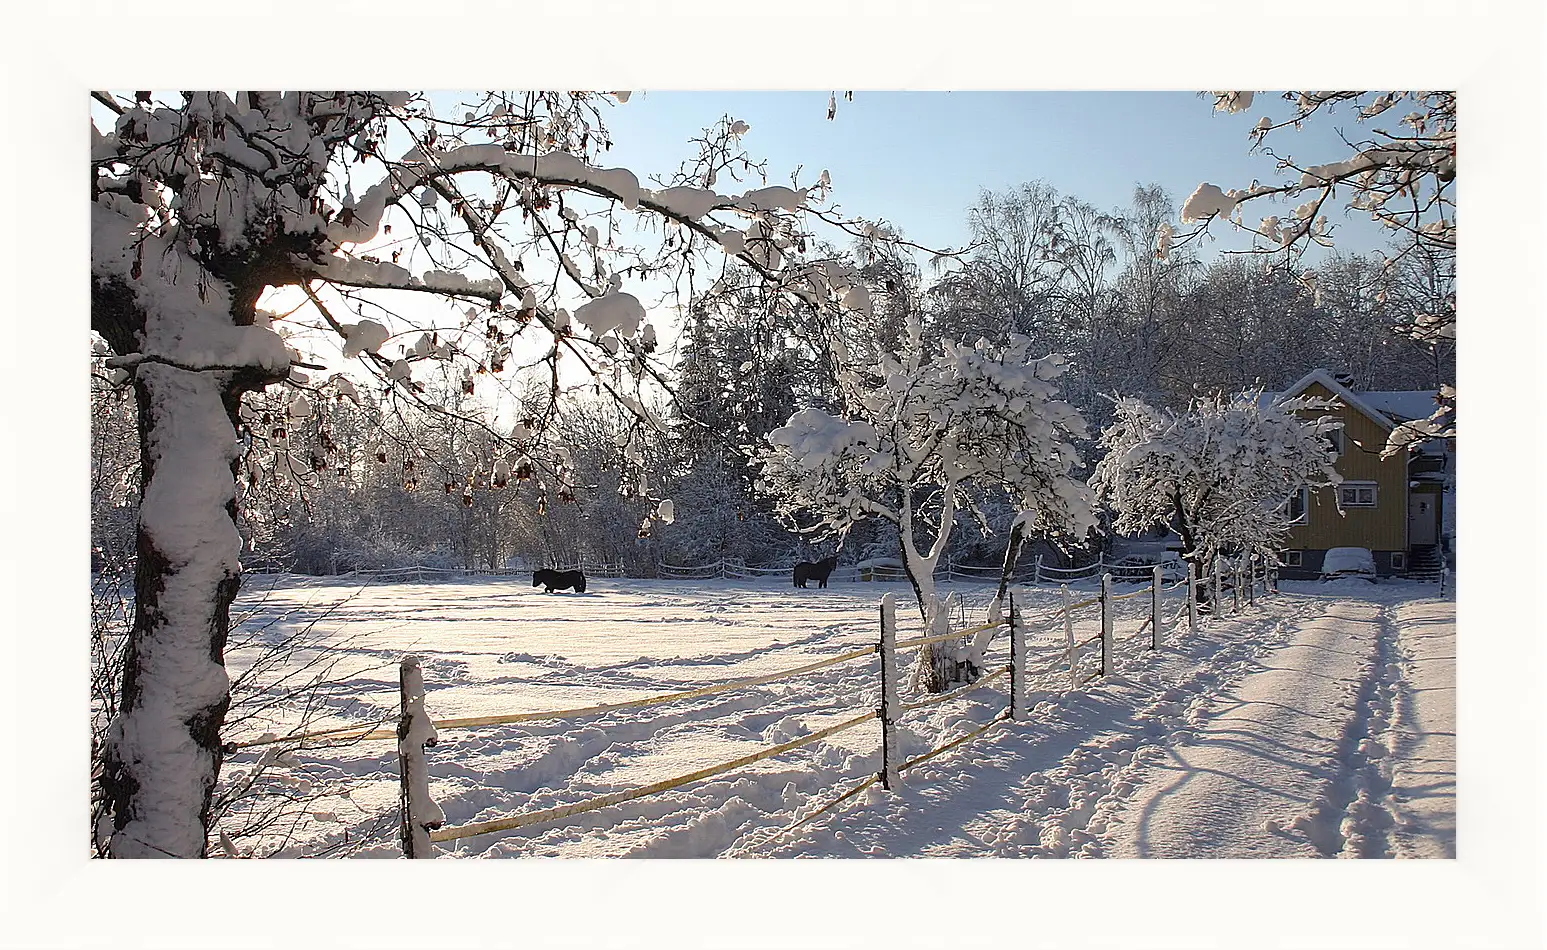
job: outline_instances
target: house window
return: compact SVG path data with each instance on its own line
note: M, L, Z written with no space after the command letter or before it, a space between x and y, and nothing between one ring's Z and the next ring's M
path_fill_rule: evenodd
M1373 482L1343 482L1339 489L1340 505L1344 508L1374 508L1377 504L1377 484Z
M1390 555L1390 566L1393 571L1406 571L1406 561L1404 552L1392 552Z
M1289 524L1308 524L1308 504L1309 488L1301 488L1291 495L1286 506L1287 515Z
M1340 457L1344 454L1345 448L1345 434L1344 429L1340 428L1324 433L1335 455Z
M1303 563L1303 552L1296 550L1282 552L1282 562L1283 566L1297 568L1302 567Z

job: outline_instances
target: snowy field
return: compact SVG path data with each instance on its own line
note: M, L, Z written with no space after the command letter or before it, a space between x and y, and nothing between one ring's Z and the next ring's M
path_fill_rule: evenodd
M880 768L879 727L874 721L723 775L548 824L442 843L442 855L458 857L973 856L1455 856L1454 601L1431 584L1284 584L1284 591L1188 635L1183 621L1159 651L1148 651L1148 595L1119 602L1116 673L1071 690L1053 586L1018 591L1032 625L1030 719L1003 724L909 771L896 793L875 786L801 823ZM252 679L273 684L310 664L329 663L335 685L313 697L309 729L396 720L397 661L410 652L423 658L428 712L437 719L561 709L627 701L783 670L875 643L881 593L896 591L903 638L921 633L907 584L836 584L828 589L793 590L787 582L594 580L586 594L544 593L519 577L376 586L342 579L253 576L239 600L229 664L236 678L266 644L299 635L307 644ZM877 660L868 656L800 676L694 699L567 720L444 730L429 755L432 794L453 826L558 806L667 779L804 735L877 706ZM309 801L244 844L287 855L398 857L396 743L376 740L306 748L272 761L258 785ZM967 696L905 714L900 732L904 757L918 756L992 720L1007 704L1003 678ZM232 726L228 741L293 729L302 717L295 703L280 703ZM961 625L981 622L991 586L959 583ZM256 747L229 756L223 781L240 782L264 750ZM1077 641L1098 632L1097 608L1077 611ZM1094 669L1096 646L1081 650L1081 676ZM1008 658L1003 637L989 650L990 667ZM1182 608L1178 590L1167 595L1167 618ZM900 656L905 688L913 653Z

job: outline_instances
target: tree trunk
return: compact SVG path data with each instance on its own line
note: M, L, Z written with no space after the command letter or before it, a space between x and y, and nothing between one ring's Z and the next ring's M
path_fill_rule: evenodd
M1193 530L1186 514L1186 508L1179 489L1173 492L1174 514L1173 526L1182 542L1182 548L1180 554L1184 564L1193 564L1197 569L1193 595L1197 604L1207 604L1207 572L1199 551L1199 540Z
M934 573L951 533L955 509L953 486L945 487L940 525L927 555L919 553L914 536L913 491L905 489L900 507L899 532L905 570L917 597L926 637L948 630L949 619L944 617L946 628L939 629L944 606L936 593ZM929 693L938 693L946 690L950 682L947 665L953 663L942 644L927 644L921 647L911 682Z
M1015 566L1018 561L1024 540L1025 527L1024 523L1018 517L1012 528L1007 546L1000 580L994 600L1002 603L1006 595Z
M230 372L189 372L165 366L141 365L136 376L143 493L138 533L135 619L126 648L120 712L110 727L103 786L114 816L110 852L113 857L201 857L205 855L211 799L222 762L220 733L231 697L222 658L229 630L229 609L240 586L240 537L236 527L235 474L240 452L235 433L237 403L241 392Z

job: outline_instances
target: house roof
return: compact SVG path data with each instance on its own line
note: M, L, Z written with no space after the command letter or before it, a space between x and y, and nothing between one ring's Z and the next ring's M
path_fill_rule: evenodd
M1291 398L1300 394L1313 383L1319 383L1346 405L1359 411L1388 430L1396 427L1399 422L1376 405L1362 397L1378 394L1364 393L1356 393L1336 381L1326 369L1317 368L1312 370L1288 388L1274 397L1274 401ZM1419 395L1387 393L1386 395Z
M1263 404L1297 396L1313 383L1320 383L1346 405L1352 407L1387 429L1393 429L1405 422L1430 417L1439 407L1437 391L1366 391L1356 392L1337 382L1327 370L1318 368L1313 370L1281 393L1263 393L1262 400ZM1438 455L1448 451L1443 442L1427 440L1418 448L1421 454Z

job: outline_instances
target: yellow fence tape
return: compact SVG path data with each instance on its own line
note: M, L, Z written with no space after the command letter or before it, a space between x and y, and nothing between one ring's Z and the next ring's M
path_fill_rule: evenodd
M558 710L434 720L433 725L438 729L467 728L574 717L648 706L706 696L725 691L753 686L803 674L875 653L877 647L871 646L774 673L632 701ZM355 725L225 744L227 752L285 742L304 742L317 739L339 742L396 739L396 728L382 728L377 725ZM1006 620L935 636L897 642L898 649L915 647L973 635L984 630L1006 625ZM1093 600L1074 605L1078 606L1098 602Z
M396 738L395 728L379 728L375 726L364 726L357 725L307 732L285 736L276 736L241 742L233 742L225 744L224 749L228 754L240 749L292 741L303 742L314 739L326 739L339 742L386 738Z
M897 642L895 646L898 650L942 642L949 640L973 635L984 630L1006 625L1005 620L995 623L985 624L980 626L927 637L916 638Z
M1119 595L1113 595L1110 599L1114 601L1124 600L1143 595L1148 595L1151 593L1150 589L1147 587L1125 594Z
M603 795L586 801L502 818L431 831L431 841L447 841L500 831L505 831L564 818L659 793L735 769L810 743L877 718L876 711L869 712L810 734L731 761L642 787Z
M792 832L865 790L880 781L880 776L878 772L870 776L855 787L821 808L809 814L790 825L775 830L766 836L758 844L759 848L765 846L777 839Z
M766 675L741 679L681 692L660 695L634 701L561 710L439 720L433 721L436 728L462 728L581 716L626 709L646 707L663 703L700 697L734 689L749 687L779 680L874 654L875 647L867 647L812 663Z
M1008 718L1009 712L1005 711L984 725L963 735L941 747L907 761L898 767L899 772L912 768L982 734L995 725Z
M982 677L975 682L952 691L911 703L903 704L901 708L905 712L937 704L961 697L987 685L994 680L1010 671L1009 664L995 669Z
M877 649L873 646L855 650L798 667L760 676L741 679L685 691L655 696L633 701L548 711L434 720L433 725L438 729L465 728L580 716L625 709L646 707L663 703L700 697L734 689L758 685L801 674L874 654ZM355 726L228 744L227 748L231 750L281 742L325 738L335 741L397 738L395 730Z

